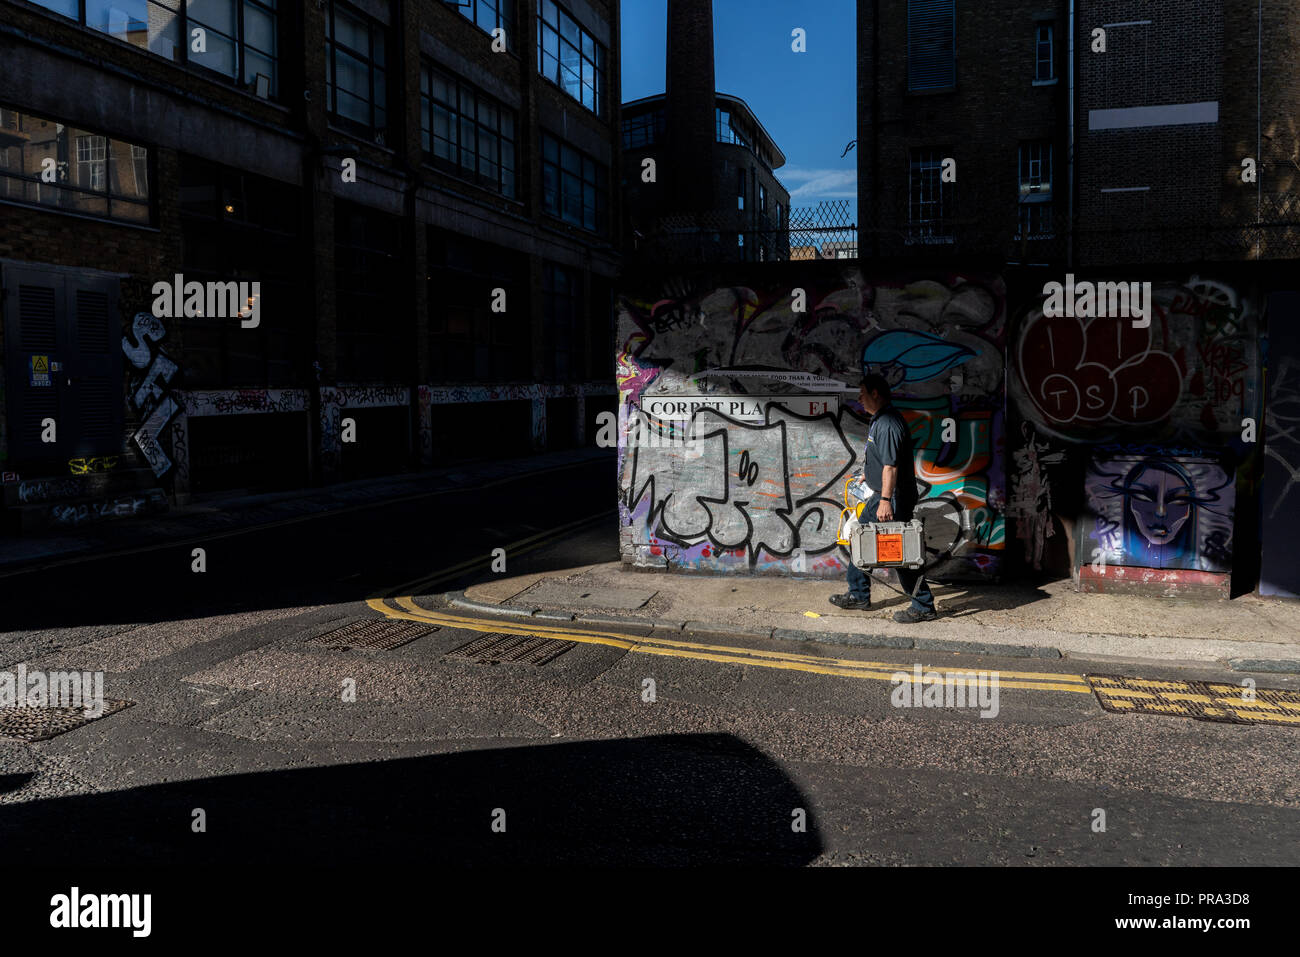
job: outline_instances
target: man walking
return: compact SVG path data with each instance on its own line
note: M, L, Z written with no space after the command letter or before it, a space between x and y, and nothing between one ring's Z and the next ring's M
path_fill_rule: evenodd
M883 376L873 374L865 376L859 389L859 402L871 416L864 458L864 479L874 493L862 513L862 523L912 520L917 500L913 444L909 428L901 413L891 403L891 389ZM912 595L911 607L893 615L896 621L909 624L937 618L934 597L922 572L899 568L898 575L903 589ZM871 576L850 563L847 571L848 593L830 597L831 603L848 610L864 610L870 607Z

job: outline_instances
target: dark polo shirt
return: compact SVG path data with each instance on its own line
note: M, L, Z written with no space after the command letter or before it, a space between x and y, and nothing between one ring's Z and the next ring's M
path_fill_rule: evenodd
M883 486L883 466L893 466L899 471L893 501L896 512L911 512L918 499L914 468L914 448L910 430L901 413L891 403L877 413L870 421L866 446L864 471L867 483L879 494Z

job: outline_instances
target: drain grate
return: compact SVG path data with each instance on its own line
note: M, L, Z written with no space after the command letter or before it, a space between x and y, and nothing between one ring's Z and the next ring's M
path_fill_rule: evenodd
M497 663L524 663L539 666L546 664L575 647L578 642L528 635L497 633L488 633L448 653L447 657L461 658L474 661Z
M103 713L94 717L87 716L84 709L79 707L12 707L0 708L0 740L34 742L47 740L132 706L134 701L105 699L103 703Z
M1117 713L1145 713L1237 724L1268 724L1300 726L1300 691L1280 689L1254 689L1250 693L1241 685L1195 681L1144 679L1110 675L1086 675L1103 709Z
M309 639L307 643L324 645L336 648L362 648L384 650L391 650L423 636L441 630L435 626L428 626L408 620L384 619L367 619L352 623Z

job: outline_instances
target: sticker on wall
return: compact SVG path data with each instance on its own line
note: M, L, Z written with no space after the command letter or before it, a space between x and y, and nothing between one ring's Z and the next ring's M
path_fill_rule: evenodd
M52 386L49 357L45 355L31 355L29 366L29 384L33 387L47 387Z

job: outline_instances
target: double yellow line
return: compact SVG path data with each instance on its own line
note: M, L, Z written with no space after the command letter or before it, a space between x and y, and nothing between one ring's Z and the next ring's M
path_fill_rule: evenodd
M488 620L421 608L410 595L393 598L373 598L368 600L369 607L391 618L417 621L478 632L530 635L619 648L634 653L692 659L869 680L892 681L900 674L907 683L917 683L912 668L909 664L826 657L633 635L615 632L578 630L573 628L507 619ZM999 671L999 687L1092 694L1082 676L1067 674ZM976 669L958 667L953 671L963 674ZM940 670L925 665L923 675Z
M481 556L407 584L398 586L367 600L369 607L387 617L477 632L531 635L617 648L633 653L700 660L833 676L891 682L901 676L909 683L917 683L912 666L907 664L838 658L676 640L656 636L644 637L613 631L579 630L571 626L543 624L534 620L488 619L421 608L412 595L486 564ZM1082 675L998 670L999 687L1018 689L1092 694L1091 689ZM511 557L542 547L559 536L605 517L604 513L529 537L504 548ZM923 665L922 675L946 670ZM957 667L951 670L961 675L977 669Z

